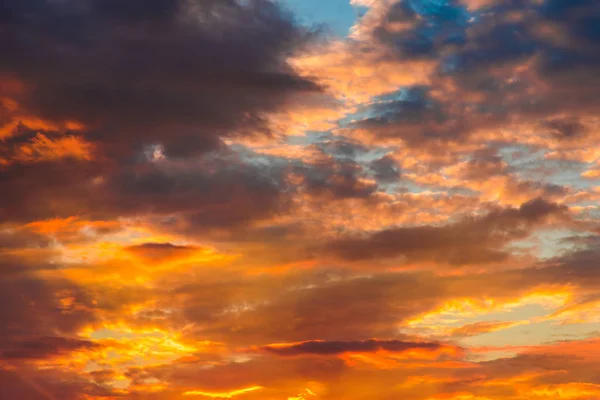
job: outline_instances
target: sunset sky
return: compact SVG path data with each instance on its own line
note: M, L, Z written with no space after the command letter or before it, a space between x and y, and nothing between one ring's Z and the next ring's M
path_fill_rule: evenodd
M600 5L599 0L101 0L0 0L0 400L600 400Z

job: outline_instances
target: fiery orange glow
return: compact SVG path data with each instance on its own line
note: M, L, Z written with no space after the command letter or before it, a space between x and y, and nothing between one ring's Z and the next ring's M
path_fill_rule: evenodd
M246 388L224 393L215 393L199 391L188 391L183 394L189 396L201 396L220 399L229 399L237 396L263 389L259 386L254 386L252 387Z

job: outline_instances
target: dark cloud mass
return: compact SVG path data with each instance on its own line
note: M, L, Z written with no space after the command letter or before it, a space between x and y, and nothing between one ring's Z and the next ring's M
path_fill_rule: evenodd
M385 21L392 23L415 22L411 29L397 31L391 30L383 24L375 27L374 32L375 38L391 47L398 57L423 58L436 58L445 48L463 44L466 40L466 30L469 16L465 9L454 2L439 2L402 0L395 3L389 8Z
M63 354L67 354L73 351L82 350L88 350L100 347L90 341L60 337L41 337L35 339L16 341L7 345L0 353L0 358L13 361L18 360L43 359L52 356L57 356Z
M437 343L429 343L407 342L396 340L384 341L386 340L376 340L357 341L310 341L292 344L272 345L262 346L260 350L277 355L284 356L317 355L337 355L345 353L359 353L381 351L397 352L399 353L411 350L422 349L432 351L439 349L441 345Z
M389 49L389 56L402 60L435 59L437 67L428 85L404 88L399 93L400 99L371 106L371 116L354 124L381 139L400 138L413 147L434 142L463 142L483 130L500 129L510 123L537 123L544 119L572 121L597 114L599 106L596 96L600 64L597 27L600 20L600 9L596 1L553 1L529 2L518 1L496 2L480 2L483 6L470 12L458 1L406 1L395 2L375 24L369 25L369 33ZM576 123L551 122L551 127L568 135L577 131Z
M503 250L504 246L514 240L526 238L534 227L552 216L566 216L567 208L541 199L536 199L522 205L518 208L510 208L493 211L486 215L468 218L454 223L440 226L426 226L406 227L384 230L362 237L341 239L326 245L327 251L342 258L350 260L361 260L404 256L409 260L429 260L459 265L466 264L496 262L504 260L510 253Z
M78 215L94 218L109 218L121 215L136 215L186 213L193 221L208 226L226 226L239 224L266 216L277 209L280 196L278 176L269 177L269 172L258 166L232 159L227 160L216 157L190 166L167 162L157 164L143 160L128 165L108 164L70 160L58 162L41 162L27 165L17 164L9 166L0 172L0 186L9 194L0 198L0 215L7 220L31 220ZM228 163L226 168L221 168L224 164Z
M264 129L263 113L275 110L289 93L317 90L316 86L294 74L285 59L292 49L306 40L309 34L295 25L291 17L271 2L260 0L241 3L233 1L115 1L97 0L53 2L49 1L25 2L8 0L3 2L3 32L0 49L5 56L0 64L1 74L26 86L15 100L24 112L53 121L79 121L90 131L88 138L114 150L128 150L144 144L163 144L170 154L197 152L214 145L216 138L241 130L255 132Z
M18 258L0 257L0 302L11 306L0 308L0 344L4 356L10 355L12 351L19 351L10 347L14 345L25 346L24 352L29 345L33 353L36 345L32 343L38 343L40 352L52 353L51 349L55 344L57 349L73 347L85 343L54 336L63 335L68 336L74 334L85 325L96 321L92 300L89 293L78 285L59 276L49 279L40 278L39 273L44 271L53 272L52 266L38 265L27 266L28 261ZM68 305L60 301L68 298ZM40 338L41 342L35 342Z
M4 140L0 155L0 191L5 194L0 201L0 215L7 220L31 220L93 214L95 218L124 213L189 211L192 204L203 211L223 205L227 212L194 211L192 218L206 225L235 224L270 212L278 193L271 182L258 176L263 173L255 166L235 162L223 170L208 171L201 167L167 171L151 164L153 157L189 158L210 150L223 151L222 138L233 135L267 133L266 115L283 107L288 96L320 90L315 84L297 75L285 61L293 50L307 42L314 34L294 23L293 16L270 1L140 1L134 0L38 1L26 2L3 0L0 75L3 81L16 83L17 91L9 93L10 108L3 101L2 118L8 124L21 121ZM44 137L38 135L38 125L30 120L43 121ZM65 134L57 127L76 122ZM245 194L257 199L247 204Z

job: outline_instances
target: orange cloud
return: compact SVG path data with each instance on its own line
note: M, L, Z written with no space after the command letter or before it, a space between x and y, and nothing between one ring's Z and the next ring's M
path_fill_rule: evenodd
M66 136L53 139L39 132L31 141L20 146L12 156L11 159L15 161L24 162L50 161L65 158L74 158L88 161L92 159L93 145L81 139L74 136Z
M469 393L463 392L465 393L459 393L441 394L429 398L426 400L492 400L491 398L484 396L479 396Z
M600 396L600 385L587 383L576 383L572 383L551 385L534 387L527 391L527 393L531 398L550 399L589 399Z
M343 99L352 105L370 101L372 97L389 93L398 87L426 83L429 75L435 66L433 63L424 61L412 62L401 62L392 60L386 57L385 49L363 49L349 42L331 42L324 47L317 47L310 52L294 58L291 61L292 65L303 75L312 77L325 87L327 91L337 98Z

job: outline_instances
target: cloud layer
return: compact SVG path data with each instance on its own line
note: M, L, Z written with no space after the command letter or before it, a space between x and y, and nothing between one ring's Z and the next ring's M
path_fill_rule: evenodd
M284 400L543 400L600 398L599 365L600 300L599 149L600 6L593 0L498 1L494 0L351 0L358 16L347 37L328 36L326 27L302 25L292 3L267 0L0 0L0 309L0 400L27 399L38 400L174 400L188 398Z

